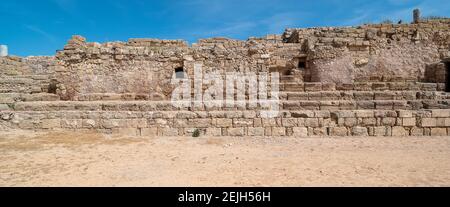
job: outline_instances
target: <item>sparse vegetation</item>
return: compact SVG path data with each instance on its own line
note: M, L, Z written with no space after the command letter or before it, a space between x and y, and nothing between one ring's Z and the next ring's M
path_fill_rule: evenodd
M199 129L195 129L192 136L195 138L200 137L200 130Z
M428 17L423 17L424 20L436 20L445 19L449 19L447 17L439 16L426 16Z
M391 20L387 19L385 20L384 20L380 23L385 24L393 24L393 21Z

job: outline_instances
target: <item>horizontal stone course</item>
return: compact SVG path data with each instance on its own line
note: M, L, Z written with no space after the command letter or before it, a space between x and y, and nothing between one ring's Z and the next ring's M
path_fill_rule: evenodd
M422 110L418 111L398 110L341 110L335 111L331 110L315 111L281 111L278 117L272 118L261 118L258 112L254 113L255 118L245 118L249 117L247 112L223 111L198 112L186 111L154 111L150 112L124 111L83 111L79 112L73 111L0 111L0 125L5 127L21 129L47 130L62 129L79 130L88 129L121 134L135 134L145 136L191 136L194 129L201 129L203 135L220 136L291 136L295 137L314 136L429 136L448 136L450 125L450 110L437 110ZM215 118L229 116L234 118Z

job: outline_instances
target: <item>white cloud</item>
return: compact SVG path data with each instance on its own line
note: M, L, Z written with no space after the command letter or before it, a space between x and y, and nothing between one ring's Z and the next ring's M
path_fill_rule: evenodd
M49 33L36 26L30 25L24 25L24 27L30 31L42 36L45 38L49 41L53 43L56 42L56 37Z

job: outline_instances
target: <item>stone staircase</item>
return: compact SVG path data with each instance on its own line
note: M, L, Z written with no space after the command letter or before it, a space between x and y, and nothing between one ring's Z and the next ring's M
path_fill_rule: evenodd
M47 93L50 82L49 76L45 75L2 75L2 78L0 80L0 104L11 104L16 102L29 101L53 101L60 100L58 96L54 94Z
M205 107L177 108L169 101L148 101L145 96L133 94L85 94L77 101L60 101L54 94L36 93L25 89L25 93L19 90L0 93L0 129L51 130L94 130L104 133L145 136L191 136L194 131L199 130L202 135L217 136L290 136L294 137L359 136L450 136L450 94L442 91L442 84L409 82L374 82L340 85L316 83L296 83L282 82L280 86L277 117L269 118L262 115L266 109L260 105L247 103L241 106L227 107ZM2 83L10 84L15 81L3 81ZM17 83L27 82L16 79Z

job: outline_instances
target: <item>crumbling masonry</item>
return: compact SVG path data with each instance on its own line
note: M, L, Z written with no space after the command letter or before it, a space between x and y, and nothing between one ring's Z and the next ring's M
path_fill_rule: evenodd
M214 136L381 136L450 136L450 92L450 71L450 19L416 20L412 24L379 24L340 28L287 29L282 35L269 35L263 38L250 38L246 41L233 40L225 38L204 39L190 46L186 42L177 40L131 39L127 42L90 43L80 36L73 36L66 46L53 57L0 57L0 130L95 130L100 132L142 136L191 136L196 129L203 134ZM191 77L195 63L202 63L204 73L215 71L222 75L228 72L280 72L280 114L274 118L262 118L258 107L239 107L218 109L196 108L181 109L173 106L170 101L173 86L170 81L175 72L185 72Z

